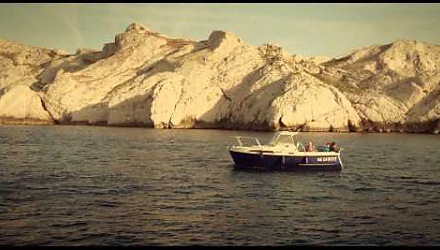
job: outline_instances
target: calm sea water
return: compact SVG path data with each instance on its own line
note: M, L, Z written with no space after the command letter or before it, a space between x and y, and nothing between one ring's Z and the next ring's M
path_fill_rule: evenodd
M155 130L151 129L73 126L0 126L0 245L33 245L303 245L440 245L440 139L439 135L413 134L393 134L303 133L299 139L318 143L335 140L345 149L341 154L346 169L336 173L248 172L234 170L226 146L235 143L235 135L257 136L265 143L274 133L260 132L205 130Z

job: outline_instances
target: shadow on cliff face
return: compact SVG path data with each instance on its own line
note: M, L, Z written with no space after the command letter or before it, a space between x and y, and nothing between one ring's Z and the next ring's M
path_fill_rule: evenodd
M144 94L135 96L125 100L111 107L108 106L108 103L103 103L87 106L79 110L67 114L59 123L62 124L73 124L96 125L121 126L142 127L153 127L153 122L151 118L152 92L151 90Z
M182 121L189 123L182 127L191 128L228 129L235 130L254 130L261 131L288 130L302 129L301 126L294 128L290 128L286 127L274 118L277 113L276 109L272 104L273 100L279 97L286 84L286 80L289 76L284 77L265 85L257 91L251 92L251 86L256 83L248 80L258 76L258 70L250 73L243 79L241 83L230 89L224 91L224 95L220 99L210 110L201 116L199 120ZM60 121L54 121L60 124L99 125L129 127L144 127L153 128L155 123L151 120L152 94L152 89L149 92L129 98L109 108L108 103L102 103L88 106L82 109L68 114ZM406 123L402 124L386 123L380 123L363 120L361 126L365 132L405 132L432 133L436 134L440 133L440 119L423 123ZM248 106L257 101L263 101L264 103L256 114L254 119L248 121L238 120L249 112ZM205 122L205 117L220 117L222 118L213 122ZM266 119L262 121L257 119L257 117L262 117L263 114ZM226 106L226 113L218 114ZM259 94L265 95L264 99L259 98ZM268 97L269 93L276 93Z
M237 85L229 89L222 89L223 95L212 108L197 119L189 117L176 126L168 126L168 128L176 127L185 128L201 128L268 131L281 130L292 130L303 129L300 124L296 127L286 127L276 116L279 110L273 105L273 101L285 92L286 85L293 74L281 75L275 80L265 83L263 79L264 75L264 69L266 65L248 73ZM58 123L62 124L73 124L139 127L155 127L151 117L153 87L148 92L134 96L115 105L110 108L107 102L89 106L69 114ZM440 120L423 123L406 123L402 124L386 123L380 123L363 120L359 131L372 132L415 132L440 133ZM262 86L253 91L256 83Z
M82 70L88 67L98 61L105 58L101 55L101 51L86 51L78 50L76 54L72 55L67 55L62 58L57 60L65 60L55 66L50 66L54 61L47 62L40 65L43 69L41 73L36 76L37 81L33 83L30 87L33 91L38 92L42 91L50 85L53 84L57 75L61 71L70 73L74 73Z
M250 130L269 131L278 130L280 125L278 121L274 121L277 112L276 108L272 105L273 101L283 93L286 81L291 75L282 76L277 80L265 84L257 90L252 91L252 87L264 76L263 69L268 66L265 65L247 74L239 84L227 90L222 89L223 95L217 103L207 112L201 116L199 120L194 121L194 128L215 128L239 130ZM221 116L220 120L216 120L212 122L205 122L210 117L217 117ZM246 120L246 117L253 113L255 117ZM226 110L226 113L219 113L223 110ZM256 107L252 106L259 105Z
M431 120L422 122L407 122L403 123L389 122L374 122L370 120L363 119L361 122L362 130L360 131L372 133L378 132L380 133L385 132L389 133L389 132L412 133L425 133L440 134L440 119Z

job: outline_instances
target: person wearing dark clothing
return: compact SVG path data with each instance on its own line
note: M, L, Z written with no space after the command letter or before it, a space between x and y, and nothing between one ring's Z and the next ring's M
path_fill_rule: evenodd
M330 151L337 152L339 152L340 148L339 147L336 143L337 142L332 142L330 145Z

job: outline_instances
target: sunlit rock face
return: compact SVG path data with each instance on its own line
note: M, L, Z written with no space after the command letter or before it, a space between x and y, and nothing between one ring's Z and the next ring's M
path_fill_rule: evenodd
M74 54L22 45L14 42L0 41L0 121L25 120L36 122L71 124L93 124L123 126L141 126L159 128L213 128L267 130L334 131L387 131L438 132L440 112L439 61L439 46L413 41L397 41L391 44L364 48L340 58L307 57L298 55L291 55L278 46L270 44L255 47L247 44L231 32L213 31L207 40L200 41L172 38L153 31L145 26L133 23L129 25L123 33L116 35L114 42L105 44L101 50L80 49Z
M439 103L440 99L440 46L415 41L399 40L390 44L379 46L373 46L361 49L344 57L328 61L322 64L326 69L316 76L339 88L353 105L363 122L363 129L377 131L408 131L412 132L427 131L434 131L440 117Z
M50 63L67 57L66 53L58 50L53 50L28 46L15 42L0 40L0 123L52 123L55 121L46 110L41 100L40 92L35 91L44 85L39 78L43 71L48 67Z

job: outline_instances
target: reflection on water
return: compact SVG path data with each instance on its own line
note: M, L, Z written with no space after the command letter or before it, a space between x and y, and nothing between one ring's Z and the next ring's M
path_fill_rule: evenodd
M258 136L263 143L270 139L274 133L212 130L160 130L133 128L62 126L0 126L0 244L27 245L273 245L440 245L439 159L440 138L435 135L395 134L352 134L308 133L300 134L299 140L321 143L336 140L344 149L342 156L345 168L341 173L252 172L234 170L226 147L235 142L235 135Z

